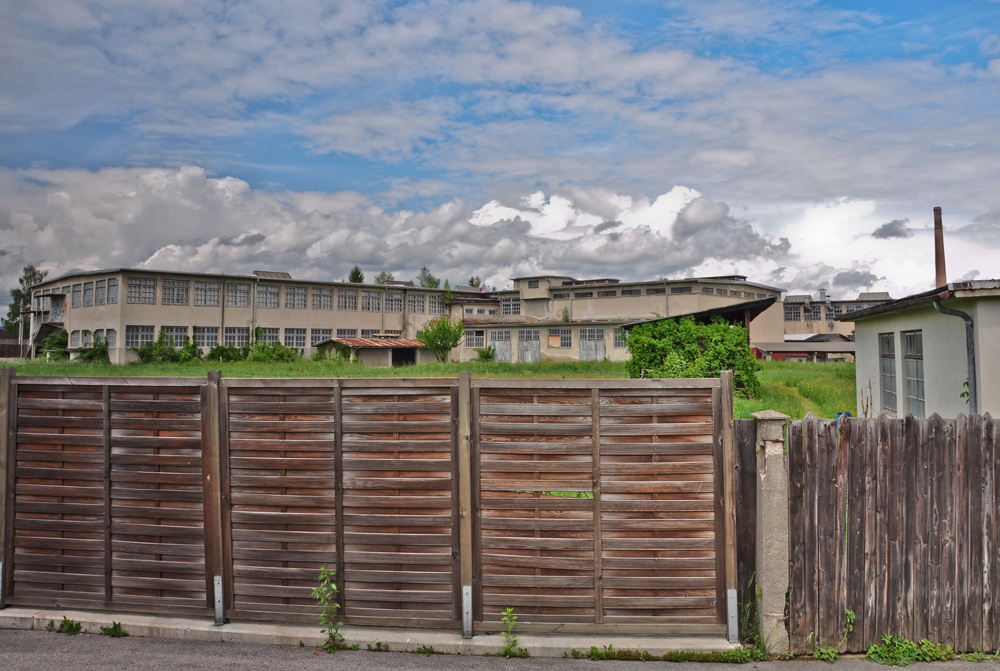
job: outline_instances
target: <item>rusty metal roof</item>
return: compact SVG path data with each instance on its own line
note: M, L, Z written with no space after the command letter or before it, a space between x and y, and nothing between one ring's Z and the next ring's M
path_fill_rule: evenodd
M416 339L409 339L355 338L333 338L330 341L353 348L423 348L424 344L420 341Z

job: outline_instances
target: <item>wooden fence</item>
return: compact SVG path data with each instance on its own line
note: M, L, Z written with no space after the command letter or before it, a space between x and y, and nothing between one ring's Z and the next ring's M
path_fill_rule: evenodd
M310 595L322 566L336 567L344 623L369 624L497 630L503 608L514 607L520 629L668 633L725 633L729 591L736 588L732 375L715 380L473 380L466 373L458 378L265 380L133 378L24 378L5 370L0 388L0 499L5 505L0 520L0 604L162 612L314 623L319 608Z
M847 636L846 651L862 652L884 634L896 634L915 641L926 638L962 651L1000 649L1000 599L997 512L1000 490L1000 425L987 415L945 420L935 415L927 419L848 419L840 423L812 418L791 423L788 437L790 564L789 632L793 649L805 653L813 643L827 645L841 642L846 609L856 613L853 631Z

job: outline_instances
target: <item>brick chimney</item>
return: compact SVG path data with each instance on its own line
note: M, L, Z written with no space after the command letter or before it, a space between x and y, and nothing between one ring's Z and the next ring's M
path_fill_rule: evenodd
M935 262L935 288L943 287L947 284L947 280L943 236L942 213L941 207L934 207L934 240Z

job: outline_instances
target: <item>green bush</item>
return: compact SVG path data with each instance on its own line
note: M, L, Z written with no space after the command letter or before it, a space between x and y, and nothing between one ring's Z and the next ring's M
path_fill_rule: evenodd
M106 341L95 335L92 347L82 352L79 358L83 361L88 363L103 364L110 364L109 350Z
M43 350L49 350L48 357L53 360L65 360L70 357L66 351L69 343L67 330L58 330L46 337L43 342Z
M218 345L211 348L204 358L205 362L236 362L246 360L249 349L248 347L238 347L223 345Z
M296 350L285 346L280 343L276 342L265 344L257 341L250 350L249 354L246 358L247 361L259 363L281 362L288 363L295 362L300 358Z
M734 385L741 394L749 398L760 397L760 383L757 376L760 365L750 351L747 328L740 326L732 326L717 316L708 324L698 324L691 316L679 319L658 321L638 325L631 330L627 343L631 358L625 365L627 374L632 378L649 377L690 378L718 377L722 370L730 369L734 370Z

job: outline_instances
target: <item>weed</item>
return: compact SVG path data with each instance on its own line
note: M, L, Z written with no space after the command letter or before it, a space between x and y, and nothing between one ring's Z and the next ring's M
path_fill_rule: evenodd
M107 636L119 638L129 636L129 634L119 622L113 621L111 626L100 626L100 633Z
M304 641L300 639L299 642L299 647L303 647L305 646Z
M815 659L832 663L839 657L839 649L846 641L849 634L853 631L853 627L856 617L854 612L849 609L845 609L844 613L845 617L845 625L842 630L843 636L840 642L835 645L822 646L818 646L813 649L812 654ZM813 634L812 631L807 639L811 643Z
M963 660L971 662L980 662L987 661L991 663L1000 662L1000 650L998 650L994 653L978 652L970 652L959 655Z
M79 621L71 620L64 616L55 631L72 636L81 633L82 629L82 625ZM53 621L50 621L50 625L52 625Z
M507 628L505 632L501 632L505 642L500 651L501 655L507 658L516 657L529 657L527 650L518 646L518 635L513 632L517 617L513 612L513 608L509 607L505 609L501 618Z
M448 655L452 653L446 651L442 651L436 650L431 646L421 646L411 651L417 654L423 654L427 656L436 655ZM384 650L388 651L388 646L385 646Z
M615 649L609 644L601 648L593 646L586 652L574 649L569 652L569 656L575 659L587 659L591 661L617 660L626 661L653 661L686 662L729 663L741 664L748 663L752 658L748 648L739 648L723 651L716 651L708 653L672 651L659 655L654 655L645 650Z
M754 661L765 661L769 656L770 652L765 644L760 618L756 612L755 604L761 597L761 591L755 582L755 573L753 573L748 580L744 593L744 597L740 615L739 631L741 632L741 641L749 650Z
M335 570L330 570L325 566L321 568L319 579L319 587L313 588L312 592L313 598L317 600L323 609L319 617L320 623L326 627L320 631L328 636L322 647L327 653L334 653L339 649L345 648L344 637L338 632L343 623L337 620L337 612L341 606L336 600L339 591L335 581Z
M882 644L874 644L870 646L866 654L867 659L884 665L901 666L907 666L915 662L950 660L955 657L955 653L951 646L932 643L925 638L916 643L912 642L905 638L892 635L882 635Z
M46 631L52 632L56 631L56 626L54 620L49 620L49 621L45 627Z
M389 645L384 643L380 641L376 641L373 647L371 643L367 644L368 651L381 652L386 652L390 651Z

